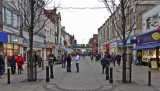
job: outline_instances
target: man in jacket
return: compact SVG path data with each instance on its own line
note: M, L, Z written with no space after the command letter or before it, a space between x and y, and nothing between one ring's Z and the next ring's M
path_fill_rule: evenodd
M16 70L16 60L14 55L13 54L10 60L11 72L13 74L15 74Z
M105 54L101 62L102 68L102 74L104 74L104 70L107 65L109 65L109 60Z
M4 59L3 52L0 52L0 76L1 78L4 73L5 71L5 64Z

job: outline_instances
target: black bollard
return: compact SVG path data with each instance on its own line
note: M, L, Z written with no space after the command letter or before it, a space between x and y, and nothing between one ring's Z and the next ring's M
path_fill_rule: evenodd
M46 66L46 82L50 82L49 73L49 66Z
M109 83L113 83L113 69L114 68L110 67L110 76Z
M148 74L148 86L151 86L151 71L149 69Z
M8 75L8 79L7 83L10 84L10 68L8 66L7 71Z
M53 71L53 65L54 64L50 65L50 76L52 80L54 78Z
M109 80L109 66L107 64L106 69L106 73L105 71L106 75L106 80Z
M129 83L131 83L132 71L132 65L130 61L130 65L129 74Z

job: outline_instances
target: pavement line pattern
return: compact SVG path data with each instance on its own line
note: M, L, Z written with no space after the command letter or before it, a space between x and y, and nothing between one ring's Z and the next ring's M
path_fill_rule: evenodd
M88 64L87 60L85 60L81 59L80 64L79 62L80 72L78 73L76 73L76 70L73 70L74 69L76 69L75 67L75 63L73 63L72 67L72 71L72 72L67 74L64 79L63 79L59 82L57 84L58 87L62 89L71 90L92 90L100 88L102 86L98 80L92 75L94 75L89 64Z

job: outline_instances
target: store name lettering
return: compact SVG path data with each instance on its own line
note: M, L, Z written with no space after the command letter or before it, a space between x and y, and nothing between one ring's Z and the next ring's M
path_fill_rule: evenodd
M13 41L17 42L19 40L17 38L13 37L12 40Z
M141 38L141 42L148 42L152 41L152 38L151 37L147 37L142 39Z

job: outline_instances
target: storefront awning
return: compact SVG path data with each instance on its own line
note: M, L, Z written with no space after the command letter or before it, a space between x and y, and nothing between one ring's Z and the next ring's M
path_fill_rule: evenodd
M8 33L6 32L0 31L0 42L8 42Z
M142 46L138 46L132 49L135 50L145 50L150 49L154 49L158 46L160 46L160 44L156 44L158 45L150 45L144 46L146 45Z

